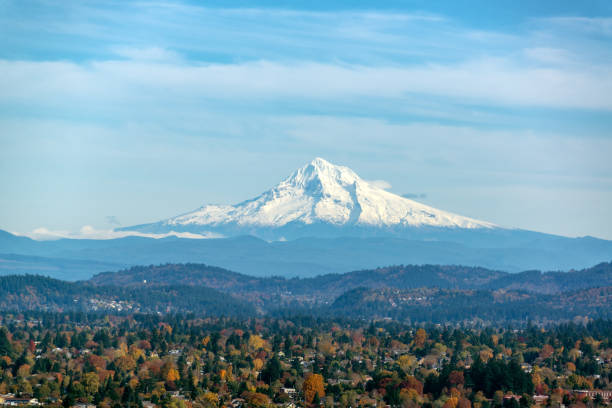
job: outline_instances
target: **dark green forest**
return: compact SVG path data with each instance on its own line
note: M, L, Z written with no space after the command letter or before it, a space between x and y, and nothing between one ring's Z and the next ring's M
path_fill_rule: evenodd
M88 281L66 282L40 276L14 276L0 277L0 308L5 310L102 311L113 313L165 313L190 312L213 316L287 316L302 314L370 319L392 319L407 322L497 324L501 322L524 324L530 321L547 322L587 317L609 318L612 301L612 264L604 263L579 271L542 273L535 271L511 274L479 268L456 266L398 266L302 279L288 279L277 277L257 278L202 264L171 264L136 267L125 270L100 274Z

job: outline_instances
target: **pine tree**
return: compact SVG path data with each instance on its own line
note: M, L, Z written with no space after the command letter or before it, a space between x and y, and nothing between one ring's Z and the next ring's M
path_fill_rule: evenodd
M6 356L13 357L14 355L14 351L11 343L8 337L8 333L6 328L2 327L1 329L0 327L0 356Z

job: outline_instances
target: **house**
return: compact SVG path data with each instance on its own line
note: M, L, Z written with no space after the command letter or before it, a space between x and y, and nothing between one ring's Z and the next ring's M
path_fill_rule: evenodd
M505 401L506 400L510 400L513 399L519 402L521 398L521 396L512 394L508 394L503 397Z
M236 398L231 401L231 406L234 408L239 408L245 406L246 406L246 402L244 399L240 398Z
M292 399L296 394L297 393L295 389L295 388L282 387L280 390L281 392L286 394L290 396Z
M612 400L612 390L573 390L572 392L576 395L582 398L585 397L592 399L599 395L603 398L604 401L608 401Z
M170 391L168 394L173 398L184 399L186 398L180 393L182 392L179 391Z
M150 401L142 401L142 404L143 408L155 408L155 404Z
M87 403L77 403L72 406L72 408L95 408L97 407L93 404Z
M8 398L4 398L3 406L36 406L43 405L35 398L22 398L10 397Z
M532 397L534 401L537 405L546 405L547 401L550 398L546 395L533 395L533 397Z

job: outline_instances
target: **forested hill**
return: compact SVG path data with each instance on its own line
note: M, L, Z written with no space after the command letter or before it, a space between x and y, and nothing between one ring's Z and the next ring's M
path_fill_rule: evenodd
M329 308L330 312L340 316L353 317L368 316L372 318L388 318L397 320L426 321L436 322L445 321L464 321L476 319L484 322L506 321L522 321L530 319L554 321L566 319L570 316L583 316L612 318L612 287L602 287L566 292L561 296L554 294L537 294L520 291L465 290L428 288L401 290L385 288L381 289L358 288L347 292L337 298Z
M543 273L534 271L512 274L480 268L457 266L415 265L397 266L301 279L256 278L216 267L199 264L173 264L135 267L117 272L101 273L89 281L67 282L34 275L0 277L0 310L93 311L116 313L159 313L192 312L202 316L245 316L286 315L339 316L369 319L390 318L402 321L459 322L487 321L524 322L530 319L544 322L574 318L578 316L609 317L612 309L612 263L603 263L581 271Z
M266 289L285 282L285 279L259 278L242 274L218 267L201 264L188 263L184 264L170 264L143 266L137 266L115 272L106 272L97 274L86 282L96 285L139 286L164 286L177 285L200 286L231 291Z
M247 316L279 316L293 318L297 315L317 317L344 317L360 319L393 319L399 321L443 323L524 323L531 321L543 323L581 318L611 318L612 286L586 289L558 294L543 294L512 290L418 288L414 289L378 288L358 288L348 290L335 298L320 294L315 290L303 295L286 292L245 291L241 294L223 293L214 289L194 285L120 286L97 286L84 282L72 283L39 276L0 276L0 311L66 311L87 312L94 311L113 314L152 313L193 313L199 317L222 316L232 317Z
M236 298L211 288L179 285L160 287L148 287L94 286L81 283L68 282L46 277L31 275L14 275L0 277L0 310L20 310L63 311L67 310L115 312L165 313L176 312L196 312L205 314L234 316L253 315L255 312L252 305Z
M282 293L289 292L295 295L315 295L321 297L335 297L348 290L360 287L408 289L430 287L451 289L516 290L550 294L593 287L612 286L612 263L606 262L584 270L564 272L550 272L530 271L514 274L474 267L429 265L404 265L350 272L343 274L331 274L301 279L297 278L287 279L278 277L260 278L244 275L224 269L201 264L170 264L135 267L117 272L109 272L98 274L87 282L94 285L145 286L162 286L177 285L202 286L232 293Z

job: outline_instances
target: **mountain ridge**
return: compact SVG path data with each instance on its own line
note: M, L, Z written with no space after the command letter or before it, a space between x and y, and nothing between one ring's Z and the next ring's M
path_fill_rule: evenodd
M612 286L612 262L603 262L591 267L578 270L541 272L536 270L530 270L517 273L511 273L479 267L472 267L460 265L396 265L371 269L352 271L340 274L326 274L308 278L256 277L246 275L219 267L195 263L139 266L114 272L99 273L86 282L94 285L130 287L146 287L178 285L207 287L236 294L251 292L272 293L290 292L294 294L302 294L317 291L320 297L334 297L345 291L362 287L373 288L414 289L424 287L469 290L522 290L534 293L552 294L574 289L583 289L601 286Z
M475 268L436 265L387 267L371 271L358 271L338 276L323 276L309 279L255 278L204 265L165 265L133 268L122 273L135 274L133 284L120 280L70 282L30 275L0 277L0 309L15 311L67 311L119 313L193 313L208 316L282 316L346 317L360 319L392 319L400 321L443 323L456 322L487 324L503 322L525 324L531 321L547 323L587 316L591 318L610 318L610 305L612 301L612 263L606 262L585 270L561 273L541 273L507 274ZM527 280L536 291L499 285L501 279ZM538 281L542 276L560 280L561 286L549 291L543 291ZM208 286L193 280L200 272L208 281ZM99 275L106 278L121 277L120 272ZM183 280L169 281L169 274ZM481 280L475 283L474 276Z
M25 264L10 268L15 257L0 260L5 267L1 270L4 274L19 273L44 273L43 270L53 271L60 260L68 260L67 267L72 268L73 260L82 260L82 270L73 277L50 272L46 275L72 280L81 279L99 272L137 265L168 263L202 263L220 266L252 276L270 276L274 275L306 277L329 273L342 273L353 270L377 268L382 265L417 264L455 264L515 272L532 269L549 270L579 269L612 259L612 241L580 238L565 238L528 231L499 229L455 230L422 228L415 232L412 238L377 236L364 238L356 237L302 238L292 240L271 242L252 236L239 236L221 239L194 239L171 237L157 239L137 236L105 240L85 239L63 239L52 241L38 241L9 234L0 235L0 254L19 254L24 263L37 265L28 269ZM118 268L100 268L100 262L122 265Z

